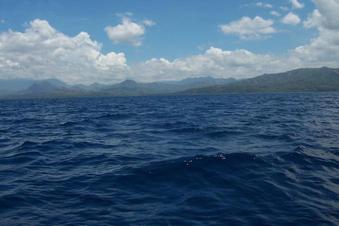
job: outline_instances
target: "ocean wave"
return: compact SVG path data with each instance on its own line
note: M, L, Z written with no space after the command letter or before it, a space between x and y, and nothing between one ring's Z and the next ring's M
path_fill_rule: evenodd
M0 102L0 109L6 109L6 114L0 115L0 225L246 225L337 225L339 218L339 149L338 142L339 120L337 114L339 107L336 94L282 94L271 96L258 94L209 97L178 97L106 98L47 100L33 100Z

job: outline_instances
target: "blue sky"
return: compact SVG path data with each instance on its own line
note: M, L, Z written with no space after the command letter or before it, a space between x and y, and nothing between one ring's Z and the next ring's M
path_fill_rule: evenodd
M22 0L18 1L6 0L0 0L0 14L7 22L1 26L1 30L7 29L24 30L24 24L36 18L45 19L55 28L69 35L75 35L82 31L86 31L96 40L103 43L104 51L124 51L129 56L131 61L140 61L155 57L164 57L171 59L199 53L201 49L207 48L211 45L229 49L245 48L253 51L262 52L279 53L304 43L311 37L312 32L303 32L302 27L287 27L279 23L279 29L289 29L277 36L270 39L255 40L255 42L239 41L237 37L224 35L218 29L218 25L238 19L243 16L253 17L259 15L268 18L274 18L267 9L257 7L254 1L224 0L187 0L183 1L179 0L166 1L152 0L145 1L125 0L121 1L103 0L98 1L88 0ZM115 14L132 12L134 20L150 19L155 21L156 25L149 29L146 34L142 46L135 48L125 44L113 44L104 32L104 28L108 25L114 25L120 23L120 18ZM300 17L306 18L308 13L313 7L313 3L307 1L306 7L298 11ZM287 0L282 1L269 1L271 5L291 7ZM280 9L275 9L279 11L285 12Z
M121 70L111 70L111 75L103 76L105 81L113 81L133 76L133 70L140 71L150 74L139 80L176 79L184 77L199 76L210 72L192 69L177 69L184 63L173 64L178 61L197 63L194 59L206 54L211 47L222 50L225 54L229 51L246 50L259 56L268 55L277 59L285 56L299 47L311 45L312 40L320 37L326 22L314 22L312 26L305 26L307 21L317 21L316 16L312 17L313 11L318 10L325 21L330 9L324 9L325 0L278 0L272 1L226 0L187 0L183 1L175 0L168 1L150 0L145 1L127 0L120 1L110 0L22 0L18 1L8 0L0 0L0 35L5 36L11 30L27 35L26 30L31 26L31 22L37 19L48 22L48 26L70 38L77 36L81 32L85 32L90 36L90 40L99 44L98 52L104 56L110 53L123 53L128 67L128 72ZM155 67L155 64L143 69L141 64L145 64L151 59L157 60L156 64L163 64L159 59L166 59L166 69L157 68L151 73L145 69ZM37 69L25 72L22 68L15 73L14 68L8 68L5 76L19 76L36 73ZM233 68L219 72L215 66L209 74L221 77L228 77ZM250 76L248 71L240 70L233 77ZM124 19L127 21L123 31L115 29ZM63 79L71 82L81 80L80 76L74 74L74 78ZM333 10L337 10L338 0L327 0L334 5ZM7 58L15 63L10 54L15 53L6 53L2 58ZM331 59L322 63L331 66L336 59ZM253 75L267 72L261 69L255 69ZM261 33L253 34L253 30L266 29ZM293 18L289 20L283 20L289 14L293 14ZM306 62L296 66L309 66ZM134 29L142 29L132 31L128 30L135 25ZM252 27L252 33L244 30ZM242 29L243 35L235 29ZM107 28L112 27L110 35ZM241 20L245 16L249 21ZM256 27L258 23L265 27ZM327 30L336 31L335 29L326 28ZM173 78L173 74L181 75ZM91 81L85 77L83 81ZM151 24L144 23L147 19ZM243 27L246 23L251 25Z

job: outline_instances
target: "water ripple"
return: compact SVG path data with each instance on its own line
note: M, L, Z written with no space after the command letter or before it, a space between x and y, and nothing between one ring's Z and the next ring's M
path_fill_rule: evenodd
M40 100L9 100L0 102L0 225L227 225L339 225L339 117L338 93L304 94L266 94L178 97L137 97Z

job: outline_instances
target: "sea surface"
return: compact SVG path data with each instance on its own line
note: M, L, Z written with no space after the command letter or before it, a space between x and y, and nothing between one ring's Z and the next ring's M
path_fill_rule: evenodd
M0 225L94 225L167 225L259 225L339 225L339 93L298 93L294 94L253 94L209 96L130 97L28 100L0 100Z

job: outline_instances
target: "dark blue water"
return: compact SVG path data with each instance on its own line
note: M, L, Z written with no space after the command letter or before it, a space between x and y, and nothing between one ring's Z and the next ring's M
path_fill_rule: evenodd
M339 93L308 94L273 94L179 97L140 97L39 100L14 100L0 101L0 225L218 225L339 225Z

